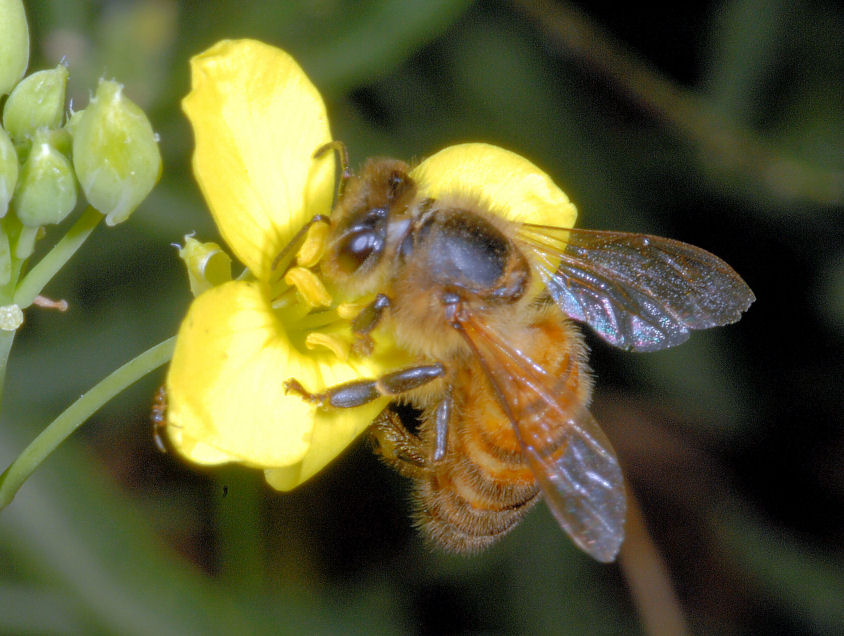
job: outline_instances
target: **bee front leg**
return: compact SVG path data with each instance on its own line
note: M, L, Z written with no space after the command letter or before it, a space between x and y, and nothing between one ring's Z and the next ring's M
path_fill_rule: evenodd
M276 272L279 279L286 273L296 254L296 252L302 244L310 227L317 223L323 223L330 224L329 218L321 214L317 214L304 224L277 256L276 256L271 265L271 271Z
M284 383L285 391L298 393L302 398L323 406L338 408L350 408L361 406L384 396L397 396L422 386L444 375L445 369L442 364L437 363L430 365L422 365L411 367L387 374L375 380L363 380L346 383L330 387L321 393L310 393L294 378Z
M382 318L385 311L391 305L390 300L386 295L379 293L372 302L362 309L355 318L352 324L352 330L356 337L353 347L354 353L363 356L369 355L372 351L373 347L373 341L369 334L375 328Z
M337 154L341 169L341 176L338 184L335 198L335 202L341 198L346 183L353 175L350 165L348 149L342 141L334 140L321 146L314 152L313 157L317 160L329 151L334 150Z

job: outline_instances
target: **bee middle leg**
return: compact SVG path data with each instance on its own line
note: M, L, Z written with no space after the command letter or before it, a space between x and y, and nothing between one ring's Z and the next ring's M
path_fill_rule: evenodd
M291 379L284 383L285 391L298 393L303 399L328 407L341 408L351 408L361 406L381 397L399 396L439 378L446 374L443 364L436 363L429 365L419 365L386 374L375 380L359 380L330 387L321 393L310 393L296 379Z

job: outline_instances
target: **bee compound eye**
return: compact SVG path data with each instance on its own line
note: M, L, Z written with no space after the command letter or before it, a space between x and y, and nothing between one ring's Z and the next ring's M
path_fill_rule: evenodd
M341 268L348 274L354 273L374 254L380 254L384 246L384 239L381 232L371 229L358 229L351 232L345 237L340 247L338 255Z

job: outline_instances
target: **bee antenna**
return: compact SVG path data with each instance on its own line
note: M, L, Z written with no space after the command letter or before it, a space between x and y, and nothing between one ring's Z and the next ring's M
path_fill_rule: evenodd
M321 146L314 152L313 156L316 160L321 157L327 152L332 150L336 152L341 168L341 175L338 183L336 195L336 201L342 197L345 184L353 175L351 168L347 146L343 142L338 140L334 140Z

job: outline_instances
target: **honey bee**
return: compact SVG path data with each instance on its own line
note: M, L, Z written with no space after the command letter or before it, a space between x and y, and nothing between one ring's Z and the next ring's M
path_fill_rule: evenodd
M735 322L755 299L750 289L726 263L703 249L669 239L637 234L540 226L510 221L463 195L423 198L405 162L392 159L368 159L358 176L349 173L344 146L334 142L345 169L331 217L328 245L319 267L326 284L352 297L374 297L352 322L357 354L368 355L376 345L371 335L376 328L388 330L397 344L420 363L376 378L346 383L313 394L292 378L285 387L327 408L354 408L384 395L410 405L421 414L418 429L413 433L390 406L379 415L369 429L377 453L390 465L414 481L415 522L431 542L453 552L472 552L484 548L511 530L542 497L558 522L578 546L600 562L614 561L623 540L626 505L624 480L613 448L588 410L592 387L585 344L573 321L584 322L609 344L632 351L654 351L684 342L691 331Z

